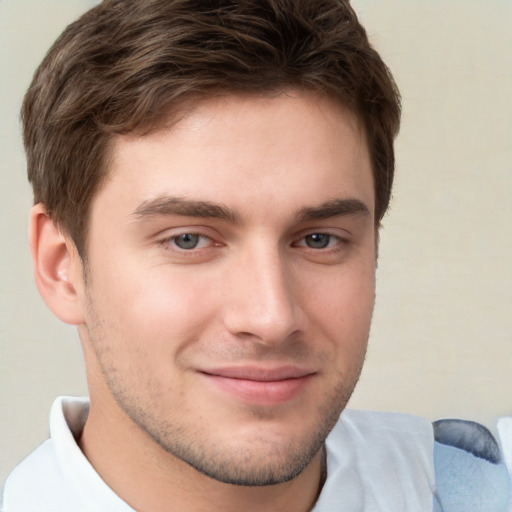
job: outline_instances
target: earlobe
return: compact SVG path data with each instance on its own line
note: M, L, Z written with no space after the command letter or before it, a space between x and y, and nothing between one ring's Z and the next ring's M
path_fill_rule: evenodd
M37 204L31 209L29 239L36 284L43 299L52 312L62 321L69 324L77 325L84 322L82 311L81 294L83 288L82 265L80 258L72 241L61 232L58 227L49 216L43 204Z

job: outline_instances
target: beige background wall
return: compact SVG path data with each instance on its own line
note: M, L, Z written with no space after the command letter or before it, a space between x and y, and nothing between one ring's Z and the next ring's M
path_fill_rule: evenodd
M404 107L403 126L397 146L398 172L392 210L383 225L378 276L378 296L367 364L352 403L352 407L404 411L432 418L448 417L473 418L493 428L497 417L512 414L512 2L508 0L385 0L352 0L373 41L393 71L402 92ZM47 436L47 415L53 398L60 394L86 394L86 388L78 340L73 328L60 324L45 308L34 287L26 239L30 191L25 178L24 160L17 117L22 95L39 60L64 26L93 2L88 0L0 0L0 482L12 466Z

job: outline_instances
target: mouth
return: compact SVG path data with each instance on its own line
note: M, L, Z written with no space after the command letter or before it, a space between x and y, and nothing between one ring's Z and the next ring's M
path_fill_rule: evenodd
M229 367L205 370L198 372L221 392L226 393L232 397L245 403L262 406L274 406L283 404L291 401L302 393L315 376L317 372L293 366L285 366L274 368L268 368L249 366Z

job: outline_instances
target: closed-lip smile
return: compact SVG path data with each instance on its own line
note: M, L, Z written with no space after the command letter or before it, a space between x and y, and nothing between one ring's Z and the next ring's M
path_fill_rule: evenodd
M317 373L312 370L291 365L270 368L264 367L247 365L249 366L236 366L222 367L205 370L198 372L219 389L246 403L262 406L276 406L290 401L299 395Z

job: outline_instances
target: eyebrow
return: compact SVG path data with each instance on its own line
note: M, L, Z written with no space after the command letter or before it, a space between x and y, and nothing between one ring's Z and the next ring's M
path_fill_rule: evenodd
M309 207L303 208L298 212L297 217L299 221L309 221L326 219L337 216L353 215L370 216L369 208L363 202L358 199L348 198L350 199L334 199L326 202L317 207Z
M177 215L204 218L214 218L229 221L233 223L241 223L241 217L237 212L224 205L207 201L190 200L179 197L163 196L144 201L131 214L140 220L142 220L156 216ZM327 219L332 217L346 215L355 215L370 216L370 210L361 200L349 198L350 199L333 199L314 207L306 207L299 210L296 216L299 222Z
M131 214L141 220L156 216L177 215L194 217L209 218L215 218L223 220L227 220L234 223L239 223L240 219L239 215L231 209L223 205L206 201L187 200L179 197L164 196L145 201L138 206Z

